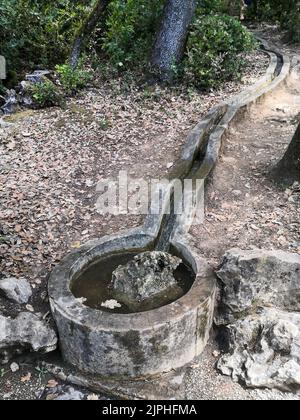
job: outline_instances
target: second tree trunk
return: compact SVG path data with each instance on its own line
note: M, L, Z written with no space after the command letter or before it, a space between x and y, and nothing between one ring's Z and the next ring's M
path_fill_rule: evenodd
M196 8L196 0L167 0L161 25L157 37L151 59L151 65L152 71L161 81L169 81L172 79L174 67L179 64L183 56L190 24L191 24Z

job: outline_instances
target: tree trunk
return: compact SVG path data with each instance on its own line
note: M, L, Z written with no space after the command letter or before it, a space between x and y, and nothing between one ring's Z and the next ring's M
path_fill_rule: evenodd
M173 76L173 67L180 63L184 53L189 27L192 21L196 8L196 0L167 0L160 29L159 29L151 59L151 69L154 75L162 81L170 81Z
M287 182L300 181L300 124L299 124L295 134L283 158L276 166L272 171L272 175L277 179L282 180L280 181Z
M78 32L73 44L69 60L71 68L74 70L77 66L82 51L87 41L94 30L99 21L106 11L109 4L111 0L98 0L89 15L83 23L81 27Z

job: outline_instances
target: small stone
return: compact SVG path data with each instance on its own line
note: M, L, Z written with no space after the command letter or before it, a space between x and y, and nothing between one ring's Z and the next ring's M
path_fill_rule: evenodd
M24 278L17 279L13 277L11 278L5 278L0 280L0 291L9 299L17 303L22 304L26 304L29 300L32 295L32 290L30 285L28 281Z
M214 358L219 358L221 354L219 351L213 351L213 353L212 353Z
M12 363L10 366L10 371L11 369L12 373L16 373L20 369L18 364L16 363Z

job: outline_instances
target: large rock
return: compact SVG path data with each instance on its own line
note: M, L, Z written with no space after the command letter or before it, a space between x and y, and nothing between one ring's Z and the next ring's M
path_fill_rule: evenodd
M31 351L36 352L47 353L55 350L57 346L57 336L53 329L49 327L46 323L33 314L28 312L24 312L19 314L17 318L14 319L5 317L0 315L0 363L3 364L7 363L13 357L26 351Z
M17 111L19 107L19 105L16 91L12 89L6 91L5 100L5 102L3 106L1 106L1 109L5 116L13 113Z
M253 311L256 307L272 306L290 311L300 311L300 255L278 251L267 251L263 250L245 251L238 249L232 249L226 253L224 260L220 269L217 274L222 283L222 293L220 310L221 316L217 321L220 323L230 323Z
M228 347L229 354L224 355L218 362L218 369L224 374L232 377L235 382L241 381L248 387L278 388L284 391L288 391L295 390L300 388L300 314L296 313L290 313L274 309L266 309L258 315L252 315L231 325L225 327L226 334L225 341Z
M48 79L46 77L50 75L50 71L48 70L37 70L30 74L26 74L26 80L34 84L42 83L43 82Z
M17 303L22 304L26 304L29 300L32 295L32 290L30 285L28 281L24 278L18 279L13 277L11 278L6 278L0 279L0 293L2 292L7 298Z
M125 266L119 266L113 273L111 286L117 300L127 305L132 310L138 310L143 303L153 299L161 299L161 305L173 298L179 297L182 293L182 289L178 285L173 273L182 261L178 258L166 253L154 251L155 252L146 252L138 255Z

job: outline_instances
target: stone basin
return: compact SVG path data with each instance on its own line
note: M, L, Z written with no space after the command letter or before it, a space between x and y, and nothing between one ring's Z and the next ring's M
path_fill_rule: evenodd
M158 374L181 367L190 362L203 351L208 339L213 317L216 284L214 276L203 259L199 258L184 239L171 242L170 253L180 258L190 267L194 274L193 281L187 289L184 295L175 301L155 309L136 313L113 313L89 307L81 300L76 298L72 292L72 288L77 278L92 265L110 256L120 256L125 253L137 254L153 249L154 237L139 229L119 235L106 237L99 240L89 242L81 248L69 254L53 272L49 282L49 294L51 307L59 332L61 350L64 360L81 371L103 377L125 377L134 378Z

